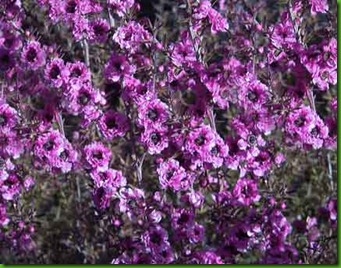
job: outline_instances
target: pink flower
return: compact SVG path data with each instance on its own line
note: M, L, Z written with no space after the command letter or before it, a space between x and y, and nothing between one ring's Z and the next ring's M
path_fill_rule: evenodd
M287 141L295 144L301 148L304 144L311 145L315 149L321 148L325 139L328 137L328 128L315 112L311 110L311 108L306 106L302 106L292 112L287 116L285 126L285 130L287 134Z
M104 187L106 189L114 190L121 187L126 186L127 182L126 178L123 176L121 171L116 170L112 169L108 169L103 171L98 171L100 170L96 169L92 171L91 171L90 175L93 180L94 184L96 188Z
M148 125L163 124L166 122L169 116L168 106L164 103L162 102L158 99L152 99L154 100L146 101L144 102L139 105L138 110L138 117L137 122L142 126L147 127Z
M45 53L43 49L42 50L41 45L39 42L35 41L30 41L24 48L21 56L22 60L23 63L33 70L35 70L41 67L45 64Z
M175 191L184 190L188 189L190 185L190 180L188 180L186 172L184 168L180 166L179 162L173 159L170 159L166 161L161 163L159 169L158 167L157 171L159 175L159 179L160 185L162 189L170 188Z
M6 103L2 102L0 98L0 131L2 132L9 131L13 131L13 130L17 123L18 119L17 111Z
M248 179L241 178L240 180L239 178L232 192L233 197L241 204L247 206L251 205L252 203L257 202L259 201L261 197L258 192L257 185L255 181Z
M171 57L172 63L178 67L183 66L191 65L197 61L196 55L193 46L193 44L189 36L188 32L184 31L181 35L181 38L179 42L170 45L169 50L172 52L170 53Z
M136 68L127 61L126 57L122 55L112 54L110 58L105 67L104 74L107 79L112 81L114 82L118 82L118 81L126 76L130 76L130 75L134 74Z
M47 63L45 71L45 78L49 84L50 83L53 86L58 88L62 86L67 80L69 76L69 70L66 68L63 60L59 58L54 58L48 63Z
M65 173L70 172L76 162L77 158L77 152L73 149L71 144L56 130L52 130L39 136L35 142L33 151L36 158L37 164L42 166L48 170L59 171Z
M312 15L316 15L318 13L325 13L329 10L328 1L326 0L309 0L311 7L311 13Z
M105 138L109 140L117 137L121 137L125 135L129 128L129 124L128 119L124 114L110 110L108 111L102 115L98 122L98 126L101 132Z
M140 140L145 146L147 150L151 155L160 153L166 148L167 148L169 143L167 133L167 128L164 126L155 125L157 126L149 127L142 132Z
M112 154L110 149L100 142L94 142L84 147L84 155L86 162L91 169L94 169L98 171L104 171L108 169L109 163L111 159Z
M133 54L137 52L141 47L141 45L145 45L148 46L150 45L152 41L152 37L150 33L143 28L143 26L138 23L134 21L131 21L126 24L118 28L113 37L113 40L117 43L118 43L121 48L122 49L129 50L129 52Z
M68 68L68 71L70 79L78 79L82 82L89 82L91 79L91 75L88 69L84 63L79 61L74 61L76 62L70 63L69 62L66 64L66 68Z
M106 20L102 19L96 19L98 20L91 21L89 26L90 28L89 39L94 42L97 42L102 43L106 42L108 38L108 34L110 29L110 26Z
M211 31L214 35L218 32L220 32L227 31L229 27L228 28L228 24L226 20L219 12L212 8L210 1L207 0L201 1L199 6L194 10L193 17L196 21L196 24L201 24L203 20L207 17L209 21L211 24ZM195 26L198 27L198 25Z
M107 0L108 4L111 5L116 12L118 16L123 17L133 6L135 2L134 0Z
M293 47L297 42L295 34L293 25L289 17L290 15L286 12L284 12L281 17L281 22L274 25L276 26L270 26L269 32L271 33L271 41L273 45L277 48L288 47Z

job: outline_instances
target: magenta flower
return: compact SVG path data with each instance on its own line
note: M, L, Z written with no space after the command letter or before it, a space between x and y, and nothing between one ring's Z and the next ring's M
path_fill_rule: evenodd
M328 128L315 112L306 106L302 106L289 114L286 119L285 128L287 135L287 141L293 143L302 148L303 144L310 145L315 149L321 148L325 139L327 139L328 135Z
M165 229L163 229L160 225L156 225L149 228L151 229L147 231L142 235L141 239L145 245L147 253L148 252L157 253L161 251L169 246L168 237L168 235Z
M107 79L112 81L114 82L118 82L123 77L132 75L135 71L135 67L132 65L130 65L125 56L114 54L112 54L108 62L105 67L104 74Z
M228 243L232 245L240 252L246 252L246 251L248 247L251 242L252 237L252 233L250 232L250 228L248 224L244 224L240 223L241 224L237 224L231 228L231 230L229 234Z
M138 104L142 103L146 101L150 101L157 98L157 93L153 87L152 82L143 83L140 81L131 77L125 77L124 83L124 87L122 95L123 100L128 101L132 101Z
M15 61L13 55L12 55L10 50L0 47L0 72L7 72L13 68L15 64Z
M5 103L0 100L0 131L2 132L9 131L13 131L13 128L16 126L18 119L17 111L6 103Z
M215 136L212 130L209 126L203 125L196 128L189 132L189 133L186 140L187 140L184 146L184 149L192 155L198 157L202 159L206 159L206 157L214 147L215 145Z
M211 250L204 250L197 252L191 262L193 263L204 264L224 264L221 257Z
M138 108L138 117L137 121L141 126L148 127L149 125L162 124L166 122L169 116L168 107L165 103L162 102L158 99L154 99L152 100L143 102Z
M19 49L22 45L22 41L20 37L17 32L13 31L12 27L9 24L5 23L0 23L0 27L2 32L0 35L0 45L5 49L7 49L11 51L15 51Z
M179 67L182 66L186 66L192 64L193 64L197 61L195 52L194 50L192 41L190 39L188 32L183 32L181 35L181 40L177 43L171 44L169 48L171 52L171 59L173 64Z
M66 89L63 93L62 104L63 108L64 108L70 113L76 115L80 114L84 114L90 116L94 115L92 113L97 113L92 119L98 118L99 114L97 110L96 104L104 103L105 101L104 97L96 89L92 87L90 83L84 83L78 79L75 78L70 80Z
M97 188L104 187L102 188L113 190L124 186L128 183L127 182L126 178L123 176L121 171L116 170L112 169L108 169L103 171L99 171L98 169L95 169L91 171L90 175L93 180L95 187Z
M325 13L329 10L328 1L326 0L309 0L309 2L311 6L311 13L312 15L316 15L318 13Z
M59 170L63 173L66 173L72 170L74 166L77 162L77 156L78 156L77 152L73 149L71 144L65 139L63 145L62 151L57 155L53 161L53 167Z
M1 143L0 150L0 156L7 157L11 157L14 159L18 159L25 149L24 144L26 143L27 145L27 140L17 135L15 132L11 131L0 131L0 145Z
M252 80L252 81L243 85L240 91L239 98L240 105L246 109L247 110L249 109L260 110L263 105L268 101L269 97L269 95L268 90L266 86L260 82L256 80Z
M112 154L110 149L106 147L103 143L99 142L94 142L84 147L84 155L86 162L91 169L94 169L98 171L104 171L108 169L109 163L111 159Z
M1 195L4 200L8 201L16 199L17 198L21 191L21 185L20 181L18 177L15 173L10 173L8 177L7 177L5 181L0 181L0 191Z
M124 114L110 110L108 111L102 115L98 122L98 126L101 132L105 138L109 140L117 137L121 137L125 135L129 128L129 124L128 119Z
M134 0L107 0L108 4L112 7L117 14L118 16L123 17L133 6L135 2Z
M92 41L102 43L106 42L108 38L108 34L110 29L110 26L106 20L102 19L98 19L94 21L91 21L89 26L90 28L90 34L89 32L90 40Z
M181 167L178 161L174 159L170 159L166 161L161 163L159 169L158 167L157 171L159 175L159 179L160 185L162 189L166 189L168 187L175 191L184 190L188 189L190 186L190 181L187 177L186 170L182 167Z
M41 45L39 42L35 41L30 41L23 49L23 51L21 55L22 62L27 65L27 66L33 70L35 70L41 67L45 64L45 53L43 49L42 50Z
M54 155L59 155L63 150L63 146L64 140L59 131L53 130L46 133L39 135L36 140L34 144L34 148L33 151L36 157L42 161L51 159Z
M63 173L70 172L77 160L77 152L73 149L71 144L56 130L52 130L39 136L35 142L33 151L36 159L37 164L43 167L48 170L60 171Z
M285 47L293 47L297 42L295 34L293 25L289 17L290 15L286 12L284 12L281 17L281 22L276 24L275 26L271 26L269 30L271 33L271 40L273 45L278 48Z
M6 205L4 204L0 204L0 225L1 227L5 226L9 224L10 220L7 214L6 207Z
M232 192L233 197L237 200L237 202L241 204L246 206L250 206L252 203L257 202L259 201L261 197L258 192L257 183L254 181L249 179L241 178L242 179L238 179L237 183L236 183Z
M67 80L69 76L69 72L67 68L66 68L63 60L59 58L54 58L56 59L52 59L49 63L47 63L45 71L45 78L49 84L53 86L58 88L62 86Z
M84 63L79 61L74 62L65 64L67 69L71 80L75 78L80 80L80 81L85 83L90 81L91 79L91 75L88 69Z
M176 230L183 229L192 226L194 218L194 215L192 211L191 210L181 209L175 209L173 213L172 214L172 220L171 218L172 227Z
M226 31L229 29L228 24L226 20L219 12L212 8L211 3L210 1L207 0L201 1L199 6L194 10L193 18L197 20L196 24L202 23L202 21L207 17L211 25L211 32L214 34L218 33L216 32Z
M99 188L95 188L93 191L93 200L95 204L95 206L99 209L105 209L109 207L111 200L112 196L113 198L113 193L111 189L110 188L100 187Z
M121 48L122 49L129 50L129 52L133 54L137 52L141 47L142 44L146 46L149 46L152 40L152 37L150 33L143 28L143 26L138 23L134 21L131 21L126 24L118 28L113 37L113 40L117 43L118 43Z
M161 153L164 149L168 147L168 143L167 128L163 126L154 126L146 129L145 129L141 135L141 142L143 143L150 154L157 154Z
M203 241L204 237L205 228L202 225L196 224L195 225L191 227L186 231L188 232L187 235L191 244L192 242L193 244L198 243L202 241Z

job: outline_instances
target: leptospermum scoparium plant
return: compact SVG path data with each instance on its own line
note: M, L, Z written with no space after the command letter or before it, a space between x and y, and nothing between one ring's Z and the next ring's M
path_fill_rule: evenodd
M240 263L263 264L301 264L336 263L336 227L337 223L336 176L336 86L337 80L336 1L318 0L247 1L239 0L173 0L169 1L109 0L1 0L0 8L0 261L7 263L70 263L231 264Z

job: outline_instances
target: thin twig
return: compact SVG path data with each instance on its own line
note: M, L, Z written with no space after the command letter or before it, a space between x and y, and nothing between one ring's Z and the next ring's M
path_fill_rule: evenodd
M213 112L213 108L211 107L210 107L207 112L209 121L212 128L216 133L216 131L215 116Z
M191 5L190 0L188 0L186 1L187 5L187 11L189 15L189 20L188 29L192 43L196 56L197 60L202 63L206 68L207 66L202 57L199 50L200 50L200 47L198 43L197 45L196 38L193 28L192 21L192 9ZM210 124L210 125L215 132L216 130L215 117L213 111L213 107L211 107L209 106L207 110L208 119Z
M108 10L109 23L111 28L114 28L115 26L115 21L111 14L111 10L109 7L108 9L107 12Z
M64 126L64 122L62 116L63 115L59 112L60 113L56 113L56 120L60 130L63 136L65 136Z
M81 194L79 181L79 177L77 176L76 178L77 192L78 201L81 201Z
M88 43L86 39L83 39L82 43L84 55L86 65L89 69L90 65L90 60L89 51L89 47Z
M334 191L333 174L332 176L333 172L332 166L331 162L330 153L327 154L328 171L328 176L330 183L332 191Z
M294 31L296 38L297 41L305 48L307 47L305 43L303 41L299 33L299 25L296 24L295 19L293 12L291 0L289 0L288 5L288 11L290 19L293 25ZM307 96L311 107L316 113L315 99L313 93L313 91L310 87L307 91Z
M141 158L138 162L137 168L136 173L137 171L138 182L140 183L142 180L142 168L143 164L146 154L147 153L144 153Z

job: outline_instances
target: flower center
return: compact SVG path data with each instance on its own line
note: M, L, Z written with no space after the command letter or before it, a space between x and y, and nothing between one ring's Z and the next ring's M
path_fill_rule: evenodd
M297 127L302 127L303 126L305 121L304 117L301 116L295 120L294 123Z
M205 137L201 134L195 139L195 143L200 146L204 144L205 142Z
M214 146L211 151L211 152L213 155L217 155L219 151L218 148L218 146Z
M112 129L116 127L116 122L114 118L107 118L105 122L107 127L109 128L107 129Z
M331 54L328 50L328 52L325 52L323 55L323 57L324 61L328 61L331 56Z
M98 25L96 24L93 29L94 29L94 32L96 36L100 36L105 34L105 30L104 27L103 27L100 25Z
M189 216L185 213L181 214L181 215L177 221L177 224L182 225L188 222L189 220Z
M248 194L248 186L247 185L243 187L241 191L241 193L245 196L249 195Z
M102 160L103 158L102 152L101 151L97 151L93 153L93 157L99 160Z
M161 243L161 238L160 234L156 233L152 233L150 240L153 244L155 244L160 245Z
M68 151L64 150L65 151L61 152L60 157L62 160L66 160L67 159L69 155Z
M315 137L318 136L319 132L320 134L320 131L318 127L315 127L313 130L312 128L311 135Z
M78 103L82 105L85 105L89 102L90 98L89 94L88 94L85 92L84 92L80 94L78 98Z
M44 144L43 147L44 149L48 151L52 150L54 146L54 142L50 140Z
M34 62L35 59L37 55L36 50L32 48L31 47L27 53L27 60L30 62Z
M324 71L321 76L323 79L324 80L328 80L329 76L329 72L328 71Z
M224 99L226 99L228 97L228 93L227 89L222 89L224 90L220 91L220 97Z
M154 145L158 143L160 140L160 135L157 133L152 133L150 137L152 142L153 142Z
M157 110L155 109L150 109L147 113L147 117L152 120L156 120L158 116Z
M58 66L54 65L51 69L50 73L50 77L53 79L57 79L60 73L60 70Z
M250 101L255 102L258 100L258 97L256 93L252 91L248 93L247 96Z
M75 13L77 5L77 3L76 2L72 0L73 1L69 1L66 6L66 12L71 14Z
M173 170L169 170L166 174L166 178L167 180L171 179L175 171Z
M7 120L5 116L4 115L0 115L0 126L4 126L7 122Z
M9 55L7 54L5 54L1 56L1 60L0 61L5 65L7 65L10 61Z
M257 140L255 135L251 134L252 135L249 135L247 139L249 144L254 145L255 145L255 144Z
M82 72L80 69L80 68L77 67L73 69L71 73L71 77L76 77L77 78L81 76Z

